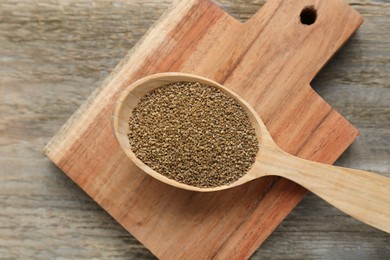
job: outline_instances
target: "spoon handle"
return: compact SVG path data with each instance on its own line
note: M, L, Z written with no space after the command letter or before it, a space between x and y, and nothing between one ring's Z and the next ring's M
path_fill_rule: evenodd
M339 167L315 162L302 159L291 155L280 150L270 149L264 155L262 162L261 162L267 175L277 175L288 179L306 188L337 208L355 218L363 222L386 232L390 233L390 179L380 175L360 170Z

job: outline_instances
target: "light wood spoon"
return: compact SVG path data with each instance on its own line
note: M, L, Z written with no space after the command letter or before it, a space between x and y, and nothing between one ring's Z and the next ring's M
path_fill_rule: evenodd
M270 175L284 177L306 188L337 208L359 220L384 231L390 232L390 179L373 173L329 165L306 160L290 155L283 151L276 145L264 124L252 107L236 94L216 82L206 78L189 74L171 72L151 75L141 79L134 83L122 93L116 104L113 117L113 124L115 135L125 153L138 167L151 176L163 182L176 187L194 191L205 192L217 191L231 188L261 177ZM180 81L197 82L216 87L239 102L246 112L255 130L259 143L259 149L255 162L249 171L237 181L228 185L211 188L200 188L184 184L168 178L153 170L136 157L132 151L128 140L129 119L132 112L142 97L147 93L166 84Z

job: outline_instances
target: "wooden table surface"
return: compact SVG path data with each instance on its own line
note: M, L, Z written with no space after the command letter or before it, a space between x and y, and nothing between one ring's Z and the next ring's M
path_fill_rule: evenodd
M170 6L171 0L118 0L114 1L68 0L0 0L0 258L47 259L56 258L95 258L142 259L153 258L152 254L129 234L43 155L42 148L66 120L101 82L155 21ZM372 171L390 177L390 0L348 0L366 18L365 23L345 46L323 70L312 84L316 91L361 131L361 135L336 164ZM310 193L253 255L252 259L319 259L390 259L390 235L367 226L347 216ZM239 20L246 20L263 4L265 0L220 0L215 2Z

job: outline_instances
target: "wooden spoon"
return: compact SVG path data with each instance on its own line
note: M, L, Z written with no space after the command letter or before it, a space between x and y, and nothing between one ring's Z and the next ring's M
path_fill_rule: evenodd
M252 107L237 95L223 86L209 79L194 75L181 73L161 73L145 77L134 83L124 91L117 101L113 118L113 123L115 135L126 155L140 168L151 176L163 182L176 187L194 191L205 192L217 191L231 188L261 177L270 175L284 177L306 188L337 208L359 220L384 231L390 232L390 179L373 173L329 165L306 160L288 154L280 149L273 140L264 124ZM180 81L197 82L216 87L228 95L236 99L245 110L256 132L259 143L259 149L255 162L249 171L237 181L228 185L211 188L201 188L177 182L162 175L150 168L135 156L131 149L128 137L129 119L132 112L142 97L147 93L166 84Z

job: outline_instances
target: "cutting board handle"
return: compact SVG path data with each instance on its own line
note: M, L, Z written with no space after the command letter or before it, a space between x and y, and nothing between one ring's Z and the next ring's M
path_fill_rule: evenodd
M261 27L261 35L277 35L271 40L278 42L288 43L288 46L279 51L288 53L293 52L295 56L289 58L295 60L296 64L290 64L296 67L295 73L302 76L302 85L310 83L317 73L344 43L346 38L349 38L363 22L363 17L343 0L328 0L324 1L312 0L268 0L261 9L245 23L247 30L251 30ZM298 66L302 63L306 66Z

